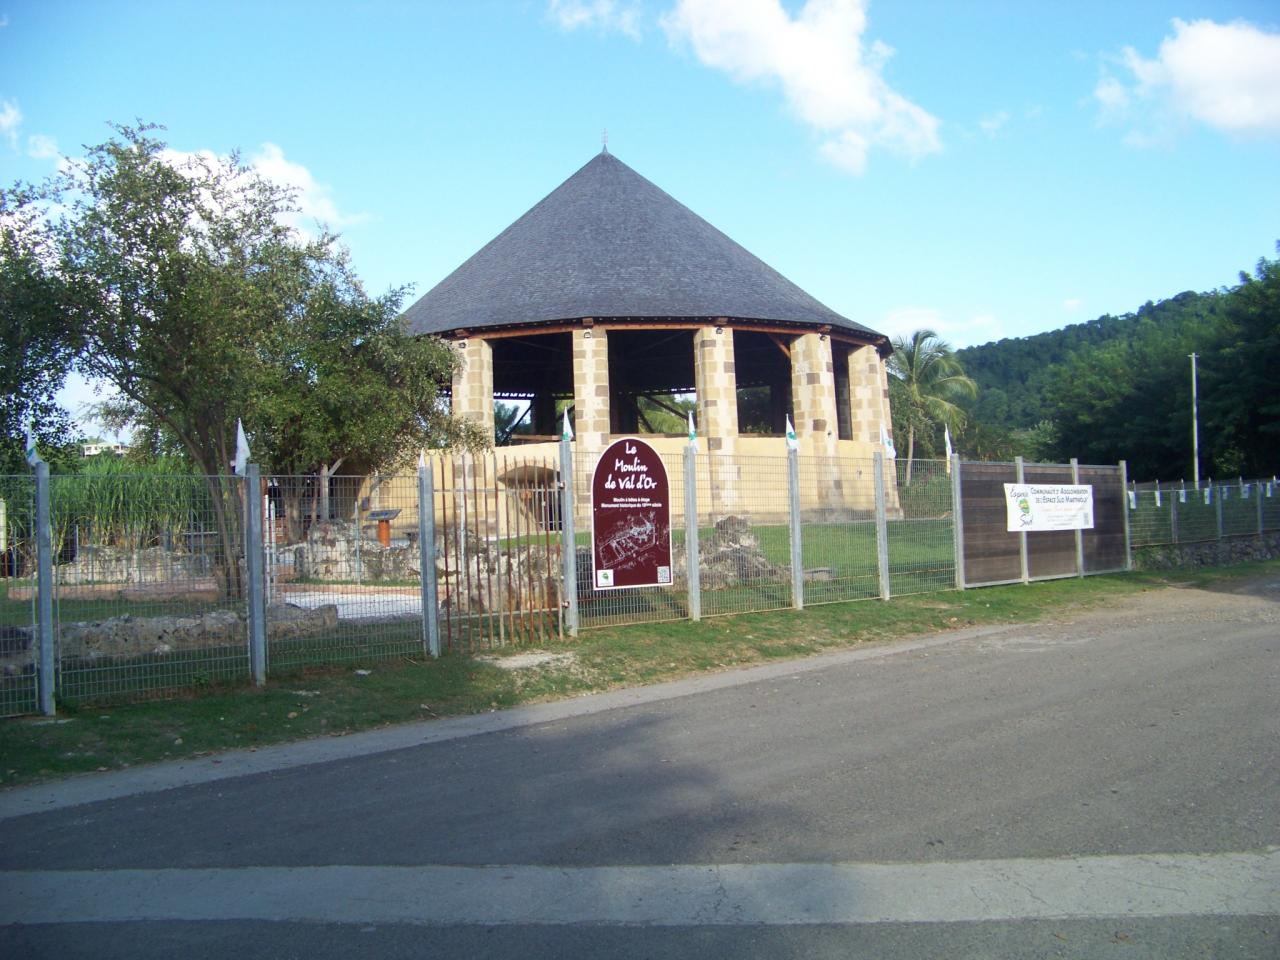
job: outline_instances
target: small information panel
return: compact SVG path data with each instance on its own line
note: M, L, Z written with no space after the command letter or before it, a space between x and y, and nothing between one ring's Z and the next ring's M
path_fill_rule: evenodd
M1028 532L1085 529L1094 529L1092 485L1057 485L1004 483L1007 512L1007 530L1013 532Z
M665 468L657 452L646 442L631 437L613 443L604 451L596 465L592 481L592 529L593 585L598 590L672 585L669 484Z

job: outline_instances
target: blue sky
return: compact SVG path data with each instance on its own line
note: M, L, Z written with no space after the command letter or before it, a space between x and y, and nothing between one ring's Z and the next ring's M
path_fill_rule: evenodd
M339 230L371 291L410 283L421 294L596 154L607 127L610 151L838 312L891 335L930 325L957 346L1037 333L1176 294L1230 285L1280 240L1280 5L1270 2L1078 2L779 0L506 0L502 2L87 2L0 0L0 182L38 179L108 134L107 121L162 123L175 150L239 151L267 175L298 185L304 209Z

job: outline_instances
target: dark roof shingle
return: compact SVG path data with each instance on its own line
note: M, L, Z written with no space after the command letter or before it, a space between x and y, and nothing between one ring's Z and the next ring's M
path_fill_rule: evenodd
M829 324L879 341L883 336L834 312L613 156L603 151L407 309L404 319L415 334L595 317L727 317L808 324Z

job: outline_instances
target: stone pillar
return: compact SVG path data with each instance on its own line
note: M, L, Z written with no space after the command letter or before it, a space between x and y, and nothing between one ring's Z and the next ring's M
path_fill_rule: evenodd
M710 512L724 516L739 509L739 487L740 465L734 461L738 431L738 419L733 332L723 321L719 326L699 328L694 335L695 386L697 395L696 427L699 437L705 437L709 454L708 467L711 489Z
M461 360L459 367L453 372L451 402L452 413L478 424L492 434L494 421L492 348L488 341L475 337L455 341L455 348Z
M733 338L732 330L725 326L699 328L694 335L695 388L697 395L697 432L706 438L710 452L733 452L738 431L738 420Z
M892 427L889 411L887 368L874 346L865 346L850 351L848 360L850 391L850 418L853 440L871 445L878 449L881 424L892 437Z
M608 333L600 328L576 329L573 333L574 411L574 430L578 450L598 453L607 446L610 434L609 383L608 378Z
M881 425L892 438L887 367L874 346L865 346L849 352L850 412L854 440L864 445L865 453L857 453L859 457L871 458L876 451L886 454L884 464L886 508L891 519L899 519L902 515L898 494L896 461L887 457L887 452L880 444Z
M480 426L489 438L493 438L494 424L492 348L488 341L473 336L454 343L462 362L452 377L451 412ZM480 519L473 506L473 497L467 496L465 491L474 490L478 475L476 457L466 454L459 454L450 458L453 477L451 485L453 502L448 507L455 530L450 533L456 543L464 542L468 530L474 535L485 535L488 531L480 529Z
M831 456L835 454L837 433L834 365L830 339L818 333L808 333L795 338L791 345L792 394L795 420L794 425L803 450L811 454Z

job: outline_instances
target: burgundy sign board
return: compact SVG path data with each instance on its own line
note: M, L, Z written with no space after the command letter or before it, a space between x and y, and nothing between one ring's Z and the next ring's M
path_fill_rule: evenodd
M596 465L592 481L592 529L593 587L598 590L651 586L669 586L672 582L669 485L665 468L657 452L644 441L628 438L614 442L604 451Z

